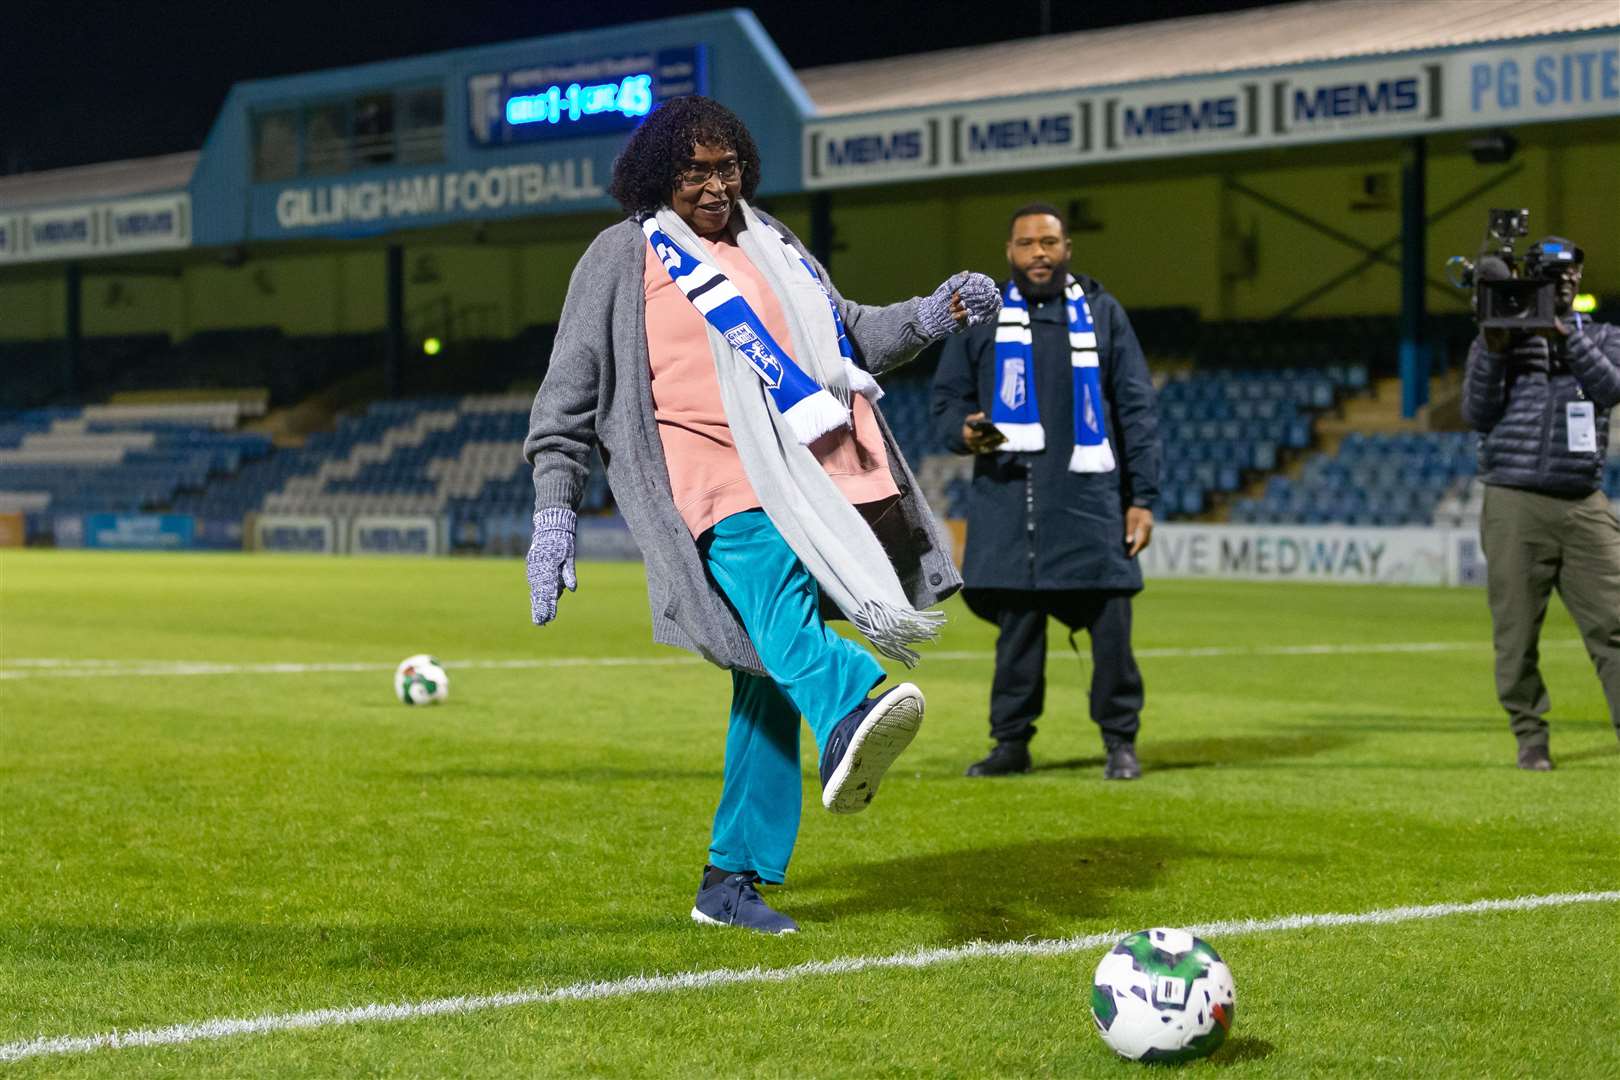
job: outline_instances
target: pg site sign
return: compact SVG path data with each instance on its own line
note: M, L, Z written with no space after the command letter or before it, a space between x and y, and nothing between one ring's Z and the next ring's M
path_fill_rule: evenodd
M920 180L950 176L1383 137L1538 122L1620 116L1620 33L1605 31L1506 47L1419 53L1400 58L1306 65L1218 77L1171 80L994 101L841 117L808 123L804 135L805 187L814 189Z

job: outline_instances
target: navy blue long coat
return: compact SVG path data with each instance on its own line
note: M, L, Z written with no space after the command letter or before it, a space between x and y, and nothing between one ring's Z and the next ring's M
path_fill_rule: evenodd
M1115 471L1098 474L1073 473L1067 469L1074 441L1073 380L1065 305L1060 298L1031 306L1035 390L1047 447L1039 453L998 453L975 456L963 573L966 589L1139 591L1143 586L1139 564L1126 555L1124 512L1129 505L1148 507L1157 499L1161 455L1153 387L1142 351L1121 304L1095 280L1076 274L1089 302L1098 342L1101 383L1107 403L1107 430L1117 463ZM931 408L937 431L952 452L968 453L961 431L965 416L982 410L989 416L995 396L995 324L977 326L948 338L933 384Z

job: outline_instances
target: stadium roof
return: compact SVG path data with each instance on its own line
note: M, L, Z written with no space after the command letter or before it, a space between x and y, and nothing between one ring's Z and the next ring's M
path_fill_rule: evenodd
M797 71L820 117L918 107L1324 61L1332 61L1620 27L1620 2L1609 0L1314 0L1214 15L1165 20Z
M189 183L200 156L200 150L152 157L125 160L0 177L0 208L19 209L62 203L120 198L183 190Z

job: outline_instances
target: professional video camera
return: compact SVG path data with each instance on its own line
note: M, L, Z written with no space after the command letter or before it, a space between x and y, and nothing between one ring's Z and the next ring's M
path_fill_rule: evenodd
M1522 261L1514 252L1514 242L1528 234L1528 209L1490 209L1488 215L1487 232L1476 260L1454 255L1446 262L1447 276L1457 288L1474 288L1474 309L1480 329L1508 329L1534 333L1555 330L1557 282L1562 266L1585 261L1579 247L1544 244L1533 248Z

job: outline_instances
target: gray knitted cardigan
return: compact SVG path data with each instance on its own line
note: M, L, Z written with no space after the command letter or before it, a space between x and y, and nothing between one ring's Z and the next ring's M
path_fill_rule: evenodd
M537 510L558 507L577 510L585 486L592 446L599 447L616 504L644 557L654 640L693 651L721 667L764 674L758 655L730 606L706 574L693 538L676 509L653 407L644 307L645 237L636 222L628 219L599 233L573 271L547 373L534 400L524 451L533 468ZM927 506L881 412L877 417L900 500L873 525L915 607L933 605L960 588L961 580L949 556L949 544ZM911 360L931 340L917 320L917 299L880 308L855 304L833 292L860 362L875 375ZM766 218L801 248L786 228Z

